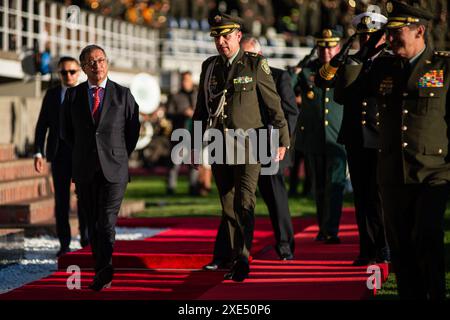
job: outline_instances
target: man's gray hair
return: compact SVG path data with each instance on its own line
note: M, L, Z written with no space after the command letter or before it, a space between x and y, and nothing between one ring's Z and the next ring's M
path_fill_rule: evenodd
M82 50L79 57L80 63L83 64L87 61L85 61L86 58L92 51L97 50L101 50L105 56L105 58L107 58L105 50L101 47L97 45L93 44L94 45L89 45L82 49Z
M248 43L252 45L256 53L262 52L262 47L258 39L252 36L244 36L241 40L241 44L246 43Z

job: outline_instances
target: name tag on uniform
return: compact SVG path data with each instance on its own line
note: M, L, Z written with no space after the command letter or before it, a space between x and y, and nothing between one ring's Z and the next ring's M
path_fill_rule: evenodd
M388 77L384 79L383 79L381 83L379 88L379 92L382 94L390 94L392 93L393 85L393 81L392 77Z
M423 76L419 78L418 87L421 88L432 88L443 87L444 83L444 73L442 69L440 70L431 70L423 75Z
M253 82L253 78L248 76L244 76L246 77L238 77L234 79L233 78L233 83L236 84L245 84Z

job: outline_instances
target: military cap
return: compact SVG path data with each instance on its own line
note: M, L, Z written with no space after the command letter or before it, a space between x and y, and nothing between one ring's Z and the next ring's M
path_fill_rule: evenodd
M215 37L229 34L230 33L237 29L241 29L243 21L239 17L235 17L227 14L219 14L209 20L210 28L210 36Z
M378 13L370 12L364 12L352 18L352 24L356 29L356 33L361 34L368 33L372 33L382 29L387 22L387 18L383 15Z
M338 45L343 35L342 32L332 29L324 29L320 34L316 36L316 44L321 47L334 47Z
M386 6L386 10L388 13L388 22L386 27L392 29L399 28L413 24L425 24L433 18L433 15L429 12L421 8L412 6L398 1L391 1L387 2Z

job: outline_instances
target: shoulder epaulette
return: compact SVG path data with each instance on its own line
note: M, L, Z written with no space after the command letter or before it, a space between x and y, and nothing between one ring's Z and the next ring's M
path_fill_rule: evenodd
M245 51L245 54L248 56L255 57L255 58L259 56L261 56L257 53L246 51Z
M436 51L435 50L434 55L441 57L450 57L450 52L448 51Z

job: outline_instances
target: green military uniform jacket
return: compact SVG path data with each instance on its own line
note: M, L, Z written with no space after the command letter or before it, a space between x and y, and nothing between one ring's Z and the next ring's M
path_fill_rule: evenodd
M213 112L217 109L221 98L223 89L227 89L223 120L219 118L216 127L223 130L234 129L240 129L247 130L251 128L256 129L264 128L270 124L275 128L279 129L280 146L290 146L288 126L281 107L281 103L266 59L260 55L240 50L233 61L228 77L226 79L226 61L219 55L208 58L202 65L202 72L200 77L199 92L193 117L194 121L203 120L203 129L205 129L209 115L207 107ZM211 73L209 79L206 79L208 71Z
M379 100L380 122L380 133L379 184L405 184L420 183L439 184L450 180L449 136L450 104L449 96L450 74L450 54L446 53L436 52L428 46L411 68L405 60L397 57L385 57L375 60L371 73L371 92L377 94ZM359 72L359 66L355 68L355 73Z
M312 61L304 67L299 75L298 84L301 89L302 100L298 123L298 132L296 140L296 148L307 154L322 155L326 154L331 155L345 155L345 151L343 146L337 142L338 135L341 127L343 112L343 106L335 102L334 97L334 88L323 88L315 86L315 78L318 74L321 64L318 59Z

